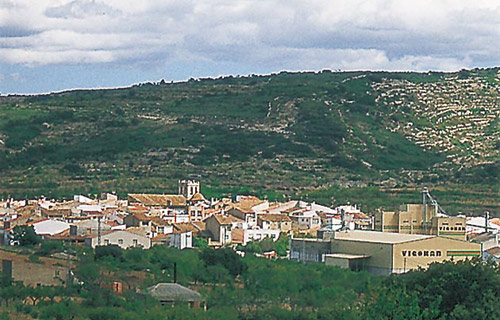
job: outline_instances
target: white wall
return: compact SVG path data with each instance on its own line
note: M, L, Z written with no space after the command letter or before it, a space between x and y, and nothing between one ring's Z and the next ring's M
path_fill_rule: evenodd
M117 245L122 248L126 249L130 247L138 246L148 250L151 246L151 242L149 238L130 232L124 230L120 230L107 234L101 236L101 245ZM94 236L91 240L91 245L94 249L98 244L98 238Z
M169 245L170 247L174 247L181 250L187 248L192 248L192 232L188 231L190 232L180 233L175 233L171 234L169 238L170 240Z
M280 233L280 230L274 229L264 229L256 228L254 229L249 229L245 230L244 235L244 241L243 245L245 245L249 242L254 241L258 241L263 239L267 237L269 237L273 239L273 241L277 241L279 237Z

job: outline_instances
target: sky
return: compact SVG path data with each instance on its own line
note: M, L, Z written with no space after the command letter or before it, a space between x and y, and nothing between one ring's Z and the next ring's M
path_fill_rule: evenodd
M356 70L455 71L465 68L500 66L500 0L226 0L18 0L0 0L0 94L25 93L44 93L76 88L98 88L121 87L143 82L172 81L229 75L267 74L282 71Z

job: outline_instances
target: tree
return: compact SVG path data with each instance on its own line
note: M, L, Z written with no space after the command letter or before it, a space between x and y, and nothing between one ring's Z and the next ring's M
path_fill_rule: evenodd
M20 246L26 246L35 245L41 242L41 237L36 234L33 226L28 226L25 225L21 226L15 226L10 236L10 240L15 244L19 245Z
M105 246L97 246L95 249L95 259L97 260L104 257L109 256L114 258L118 258L122 256L122 249L117 245L109 245Z
M411 293L411 294L402 289L389 287L387 288L380 288L376 294L376 298L367 305L364 310L364 319L392 319L396 320L415 319L422 319L422 316L417 295L415 292Z
M208 241L206 239L199 237L193 237L193 247L202 249L206 249L208 246Z
M56 252L60 252L64 251L64 245L62 241L44 241L41 245L39 251L38 249L38 254L42 256L47 256L51 254Z
M235 277L238 275L240 275L246 271L246 266L239 255L232 250L227 248L226 248L216 250L212 249L204 249L200 257L204 262L206 266L211 266L219 264L226 268L231 275L231 276Z
M500 310L494 306L500 304L500 279L499 266L492 264L484 264L479 257L478 259L453 262L449 261L442 263L434 263L426 270L413 271L403 275L393 276L387 279L382 291L375 300L375 304L369 305L368 311L372 310L376 314L399 314L399 311L407 311L396 307L403 304L411 308L412 314L416 314L417 306L420 311L421 317L431 319L439 318L464 319L500 319ZM375 305L382 306L380 310L374 310Z

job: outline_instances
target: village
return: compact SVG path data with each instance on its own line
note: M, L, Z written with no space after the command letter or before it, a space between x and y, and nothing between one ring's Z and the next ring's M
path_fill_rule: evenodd
M204 241L207 246L215 249L225 247L237 249L265 239L276 241L285 237L289 245L288 252L280 257L304 262L309 261L324 263L354 270L364 270L379 274L403 273L413 269L424 268L433 262L469 258L480 256L498 261L500 257L500 218L489 218L488 213L483 217L448 216L426 188L422 192L423 204L402 204L398 210L392 211L381 209L371 213L363 213L357 205L347 204L330 207L300 200L291 200L284 202L272 202L249 195L238 195L233 198L207 199L203 196L200 182L193 180L178 180L178 194L128 194L127 199L119 199L116 194L104 193L94 199L81 195L75 195L72 201L59 201L46 199L20 200L8 199L0 202L2 246L19 246L19 240L15 238L16 228L29 227L45 241L60 241L93 248L112 245L125 249L133 247L148 249L156 245L174 247L181 250L196 247L198 241ZM269 258L279 258L275 251L262 252L259 256ZM409 243L410 247L400 245Z

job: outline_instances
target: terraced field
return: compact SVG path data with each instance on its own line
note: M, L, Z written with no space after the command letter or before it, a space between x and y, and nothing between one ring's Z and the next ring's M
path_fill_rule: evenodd
M466 206L467 210L480 212L485 206L498 212L499 130L498 69L463 71L454 74L428 73L345 72L285 73L259 76L200 79L177 83L147 83L124 89L71 91L50 95L0 97L0 197L11 195L18 197L39 196L70 197L73 193L94 194L107 190L124 195L128 192L175 192L177 180L185 177L200 179L207 196L233 195L237 193L253 193L271 198L314 197L323 202L344 201L343 194L370 207L379 200L355 196L357 192L426 186L454 191L468 185L493 195L487 205L481 203L481 195L468 194L464 201L472 201ZM461 199L449 202L455 212L461 211ZM393 204L390 197L381 197L383 206ZM326 200L322 193L330 194Z

